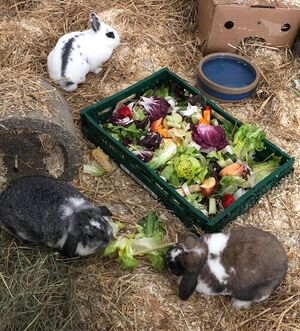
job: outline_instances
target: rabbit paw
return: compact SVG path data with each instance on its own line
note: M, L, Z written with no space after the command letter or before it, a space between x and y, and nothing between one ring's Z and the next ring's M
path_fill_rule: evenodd
M252 303L252 301L248 301L240 300L233 298L232 297L231 302L233 307L237 309L246 309L250 307Z
M93 71L95 74L98 74L103 71L103 68L99 67L97 68Z

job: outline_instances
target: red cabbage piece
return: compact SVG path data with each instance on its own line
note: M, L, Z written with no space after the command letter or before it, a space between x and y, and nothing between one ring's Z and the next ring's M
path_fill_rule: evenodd
M126 126L133 122L132 116L132 112L129 107L122 105L122 106L112 112L109 122L115 125Z
M149 133L144 137L138 142L139 145L145 147L150 150L154 151L155 150L159 147L162 140L162 136L160 134L156 133L152 132L154 133Z
M145 150L143 151L133 151L133 155L134 154L140 159L145 162L149 162L152 158L153 156L153 152L149 150Z
M150 121L150 116L148 115L147 114L143 120L134 120L134 122L137 128L140 129L145 129L149 123Z
M115 116L111 116L110 120L108 121L111 123L115 125L126 126L127 126L133 122L133 120L131 118L127 117L123 118L119 118Z
M170 104L163 98L156 96L152 96L148 98L146 97L141 97L141 98L138 103L143 106L147 113L149 114L150 118L150 122L152 122L158 119L167 115Z
M225 137L225 133L223 128L219 126L214 126L201 124L196 126L195 126L192 132L192 139L205 150L220 150L224 148L229 144Z

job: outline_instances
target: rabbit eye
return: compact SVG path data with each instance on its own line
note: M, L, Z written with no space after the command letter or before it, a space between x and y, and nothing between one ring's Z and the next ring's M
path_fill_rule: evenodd
M92 234L87 234L87 237L90 239L94 239L94 235Z
M111 31L111 32L106 33L106 36L109 38L115 38L114 32Z

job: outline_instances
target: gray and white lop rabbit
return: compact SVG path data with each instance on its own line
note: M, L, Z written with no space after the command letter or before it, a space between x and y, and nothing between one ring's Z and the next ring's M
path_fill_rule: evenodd
M120 41L119 35L116 30L99 19L95 12L90 13L90 22L91 28L84 31L71 32L64 35L59 39L55 47L49 54L47 60L48 71L50 78L58 82L61 87L67 91L73 91L77 89L78 85L86 80L86 75L90 72L97 74L102 71L102 66L111 56L115 48L119 45Z
M48 246L62 251L63 255L68 256L85 256L93 253L98 249L106 246L112 237L112 229L108 222L111 212L105 207L95 207L79 192L72 186L54 178L38 176L29 176L18 179L10 184L8 188L1 193L0 198L0 226L5 230L27 241Z
M189 236L181 243L177 243L168 250L166 257L166 263L168 268L171 273L179 277L179 297L184 300L188 299L194 291L207 295L226 295L231 296L233 306L237 308L248 308L254 302L260 302L267 299L275 288L277 287L284 277L288 268L286 252L274 235L253 227L237 227L232 229L227 233L204 234L201 238L193 235Z

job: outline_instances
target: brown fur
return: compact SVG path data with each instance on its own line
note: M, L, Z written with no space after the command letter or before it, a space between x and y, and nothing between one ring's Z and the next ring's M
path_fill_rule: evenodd
M232 292L232 296L240 300L257 300L266 295L270 294L273 290L282 280L287 270L287 256L282 246L275 236L256 228L246 227L237 227L231 229L228 243L221 256L221 262L225 267L226 272L232 275L229 279L227 286ZM235 273L230 272L231 267L235 268Z
M218 256L209 252L207 244L204 239L208 239L211 235L206 235L200 238L193 236L188 236L182 245L183 251L182 255L177 258L178 263L184 268L183 275L179 288L179 298L186 299L192 294L196 287L198 276L215 293L230 293L233 298L243 301L259 301L269 296L276 286L278 286L285 275L287 270L287 256L282 246L277 239L273 235L253 227L237 227L230 230L230 235L226 246L220 256L220 261L229 277L226 283L220 283L211 271L207 262L208 258L217 260Z

